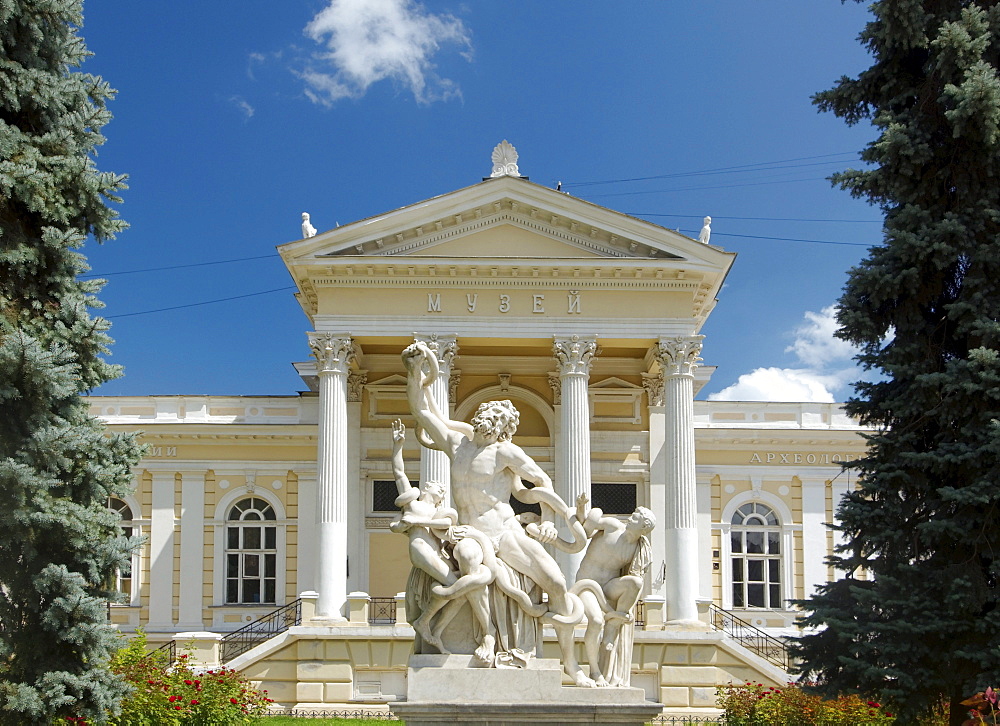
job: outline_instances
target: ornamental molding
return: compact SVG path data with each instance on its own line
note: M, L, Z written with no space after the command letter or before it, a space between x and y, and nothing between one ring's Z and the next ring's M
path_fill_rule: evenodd
M664 377L685 376L693 376L694 371L702 360L700 356L704 335L694 335L660 339L656 345L654 355L661 366Z
M458 390L462 374L460 370L456 369L452 369L449 376L449 402L453 405L457 402Z
M518 167L518 155L514 146L504 139L494 148L491 155L492 167L492 172L489 178L495 178L505 176L521 177Z
M646 391L649 407L662 407L664 404L664 382L661 374L642 373L643 386Z
M347 374L351 363L356 359L357 353L352 339L348 336L344 336L331 333L309 333L309 343L311 352L317 363L318 371L322 373L326 372Z
M596 337L574 335L569 338L554 338L553 347L553 354L558 364L560 377L568 375L589 375L592 363L598 352Z
M348 381L347 402L361 402L365 385L367 382L367 371L361 372L350 372L348 375Z
M553 393L553 405L561 405L561 389L562 385L560 376L558 372L549 372L547 375L548 381Z

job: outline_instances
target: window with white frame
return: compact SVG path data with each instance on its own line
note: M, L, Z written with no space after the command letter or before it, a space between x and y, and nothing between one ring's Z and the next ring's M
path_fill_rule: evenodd
M758 500L740 506L734 513L731 520L731 558L732 602L733 608L783 608L781 580L782 576L781 529L779 520L772 509Z
M114 590L123 594L125 603L131 603L133 598L133 577L134 561L137 555L133 555L132 560L125 566L116 571L112 585ZM131 537L135 534L135 526L133 522L133 514L129 505L123 500L113 497L109 497L107 507L118 514L120 519L119 525L124 536Z
M270 503L259 497L250 496L237 502L229 510L226 523L226 572L225 603L230 604L274 604L276 600L277 566L277 537L276 514Z

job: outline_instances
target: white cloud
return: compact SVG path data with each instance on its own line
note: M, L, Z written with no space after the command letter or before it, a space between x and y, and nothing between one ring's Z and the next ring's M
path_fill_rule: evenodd
M317 63L300 74L307 86L306 95L317 104L330 105L341 99L361 97L375 82L390 79L409 89L420 104L460 94L455 82L435 75L432 57L446 44L455 44L471 52L470 32L460 20L450 15L431 13L414 0L330 0L329 5L315 16L305 28L305 35L324 46L324 51L316 55Z
M253 106L243 98L239 96L232 96L229 100L237 106L244 115L246 119L253 117L255 110Z
M733 401L782 401L805 402L834 402L835 398L828 387L828 381L806 369L791 369L770 367L756 369L750 373L741 375L736 383L710 396L708 400Z
M807 311L804 315L806 322L794 330L795 341L785 349L785 353L794 353L800 365L794 368L766 367L741 375L736 382L723 390L709 396L709 400L740 401L834 402L839 399L836 395L851 381L859 377L860 371L850 362L857 350L850 344L835 337L837 306L829 306L818 312Z
M805 313L806 323L795 330L796 339L784 352L793 352L802 363L812 368L827 368L834 362L850 360L856 354L856 349L849 342L833 337L838 327L836 316L837 309L835 304L822 309L819 313L809 311Z

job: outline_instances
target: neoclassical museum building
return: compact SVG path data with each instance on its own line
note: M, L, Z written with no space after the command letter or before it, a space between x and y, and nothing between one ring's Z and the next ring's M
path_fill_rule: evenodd
M675 711L693 713L713 705L715 684L750 678L783 683L783 655L752 647L746 633L781 637L795 632L796 611L790 604L835 575L823 562L836 540L827 526L851 480L839 465L864 451L861 429L837 404L697 401L714 368L702 363L703 328L736 256L716 246L533 183L509 163L495 166L493 176L465 188L317 234L306 221L303 238L278 246L307 320L300 349L288 352L304 384L297 396L92 396L91 411L115 430L140 431L148 453L134 470L134 492L109 504L143 545L119 580L128 601L110 605L110 619L126 632L142 626L152 642L232 633L286 605L283 625L220 657L266 685L277 702L288 705L372 703L405 696L406 662L412 638L401 596L410 572L406 538L390 531L397 493L390 464L392 422L400 418L412 433L400 352L421 340L437 355L441 372L432 392L441 409L466 422L482 401L509 399L521 414L514 441L545 470L566 503L584 493L606 513L627 516L640 504L656 513L651 564L637 613L633 682ZM409 437L403 455L410 481L449 481L449 460ZM560 554L565 569L573 571L572 557Z

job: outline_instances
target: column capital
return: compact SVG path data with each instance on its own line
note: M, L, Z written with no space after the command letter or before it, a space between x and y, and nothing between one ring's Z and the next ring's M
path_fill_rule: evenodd
M561 399L562 387L560 377L558 372L549 372L547 375L548 382L553 393L553 405L561 405Z
M561 338L554 336L553 349L553 355L556 359L559 367L559 376L574 375L589 375L591 365L598 352L596 336L585 336L573 335L568 338Z
M362 399L362 395L364 387L367 382L367 371L361 371L357 372L349 372L348 377L347 402L360 402Z
M350 336L329 333L311 332L309 336L309 343L312 354L317 362L319 373L329 372L347 374L350 363L356 359L355 343Z
M663 376L658 374L642 373L642 382L647 394L648 406L653 407L662 407L664 404L664 383Z
M436 333L424 334L416 334L415 332L414 337L415 342L423 342L437 357L439 366L446 371L450 371L454 359L458 353L457 337L453 334L440 334Z
M658 341L654 350L654 356L659 363L664 377L685 376L693 376L694 370L702 360L700 356L704 335L695 335L693 336L680 336L672 338L662 338Z

